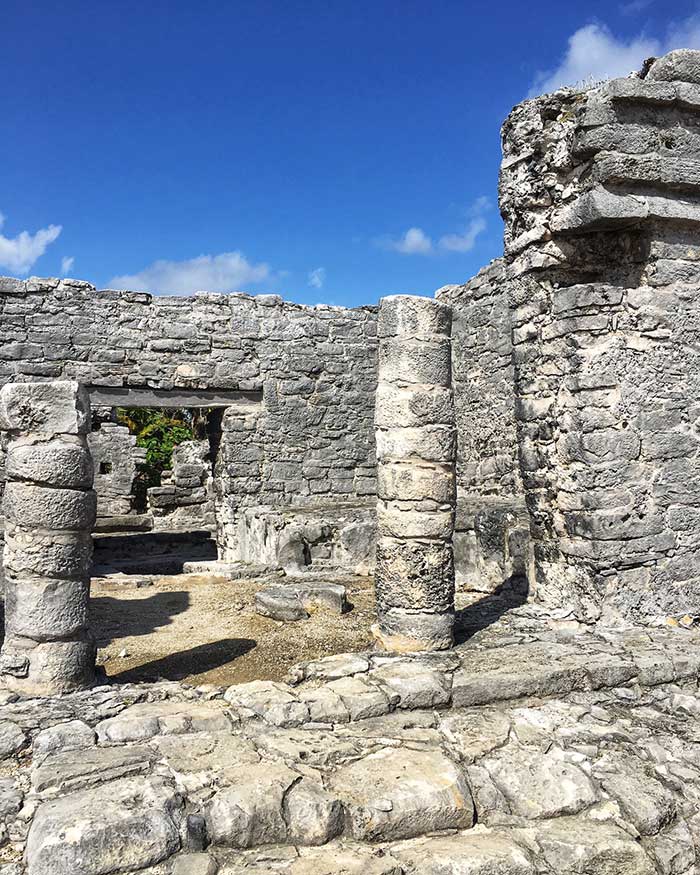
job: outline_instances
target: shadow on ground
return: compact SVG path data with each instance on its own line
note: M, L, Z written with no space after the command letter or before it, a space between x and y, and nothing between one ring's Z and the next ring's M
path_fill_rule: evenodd
M183 590L178 591L161 591L145 598L133 599L105 596L93 597L90 601L91 629L96 638L98 647L104 647L114 641L130 636L146 636L158 629L171 624L172 617L186 611L190 605L190 592Z
M526 603L528 599L528 584L526 578L520 575L509 578L492 593L463 609L457 612L455 627L455 644L463 643L478 632L498 622L500 618L510 610Z
M229 663L253 649L258 643L251 639L228 638L194 647L153 660L117 673L109 673L110 680L121 683L151 681L162 679L173 681L181 680L195 674L201 674L216 669Z

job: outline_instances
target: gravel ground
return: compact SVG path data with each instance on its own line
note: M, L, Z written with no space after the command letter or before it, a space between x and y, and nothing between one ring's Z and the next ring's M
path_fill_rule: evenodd
M261 579L232 581L213 575L180 574L173 576L140 577L130 576L93 579L91 594L92 627L98 642L98 660L110 678L123 682L164 679L224 685L258 679L282 680L290 666L301 661L344 652L367 649L371 644L370 626L374 621L374 592L371 578L351 577L327 578L346 586L352 609L342 616L320 610L307 620L284 623L260 616L253 610L254 596L264 583Z

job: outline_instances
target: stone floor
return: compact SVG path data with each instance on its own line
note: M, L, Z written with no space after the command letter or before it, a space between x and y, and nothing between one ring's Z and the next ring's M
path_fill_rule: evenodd
M700 632L679 628L593 633L566 622L547 620L524 605L448 653L405 658L366 653L335 656L294 667L286 683L256 681L223 689L168 683L107 686L51 700L0 699L0 875L106 875L117 872L156 875L509 875L568 873L583 875L688 875L700 870Z

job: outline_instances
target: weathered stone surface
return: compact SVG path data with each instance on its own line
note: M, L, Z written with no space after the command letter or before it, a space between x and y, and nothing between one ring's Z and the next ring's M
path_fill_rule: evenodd
M501 793L505 796L513 813L532 819L549 818L569 814L574 814L594 804L599 797L590 778L560 748L553 748L545 754L509 745L502 750L486 758L483 762Z
M116 778L122 778L146 772L154 753L147 747L134 745L127 748L111 748L91 747L83 749L65 749L50 755L32 769L32 788L38 793L54 795L84 788Z
M308 779L303 779L294 785L284 798L284 807L285 819L289 826L289 840L298 845L322 845L339 835L343 827L343 806L337 798L323 789L322 785Z
M90 408L89 397L85 389L76 382L53 382L49 383L8 383L0 389L0 428L16 432L27 432L45 435L64 434L86 434L90 429Z
M383 297L378 320L378 333L381 338L385 338L398 336L402 338L429 339L436 335L441 336L450 334L452 314L450 308L442 304L437 304L429 298L410 295L391 295Z
M406 660L408 661L393 661L370 672L368 677L385 689L390 696L396 695L400 697L397 707L407 709L442 707L449 703L451 696L450 681L443 672Z
M409 611L398 608L389 608L381 612L380 623L372 630L386 651L403 653L449 649L453 643L454 614L450 611L439 613L428 611Z
M369 682L360 677L344 677L328 683L327 688L330 692L338 696L350 715L351 720L361 720L386 714L398 704L399 696L392 691L384 692L380 686Z
M10 478L18 480L29 481L47 486L74 489L90 489L93 481L93 467L92 458L85 443L76 438L72 440L66 435L61 438L40 443L36 438L21 438L12 442L9 447L6 458L6 475Z
M16 637L9 630L5 637L0 664L0 671L4 676L5 685L10 688L19 687L25 694L42 696L73 691L90 685L93 681L96 650L95 642L87 632L72 640L61 640L37 643L31 639Z
M454 764L439 753L383 749L339 770L331 779L332 789L346 805L349 829L354 838L372 841L408 838L435 830L470 827L473 823L474 811L469 787L464 776Z
M57 530L90 530L94 524L96 511L96 497L95 492L37 486L15 481L6 484L3 501L3 508L5 515L10 522L26 527Z
M527 849L506 833L488 831L477 834L465 833L448 837L416 841L396 848L394 852L399 859L407 863L422 875L493 875L528 875L537 871Z
M84 579L60 579L25 577L18 578L14 573L5 577L5 602L8 619L5 627L12 634L38 641L52 641L67 638L77 634L88 625L88 581Z
M174 853L179 847L177 820L179 800L172 788L162 780L140 778L118 780L97 788L69 795L40 805L32 824L27 842L28 875L74 875L77 871L87 875L106 875L113 872L141 869L159 862Z
M54 532L48 533L24 528L20 525L8 525L5 530L5 547L3 556L4 567L12 574L20 576L58 578L82 577L88 568L92 554L92 540L88 532Z
M174 858L172 866L172 875L217 875L218 867L215 860L208 853L183 853Z
M291 621L305 619L318 608L328 609L340 615L347 610L346 591L343 585L331 583L304 583L271 584L256 593L255 601L256 611L260 614L280 621Z
M424 540L408 540L383 536L377 541L377 559L375 573L375 584L378 600L383 606L403 609L444 611L448 610L454 599L454 567L451 543L442 541Z
M7 720L0 720L0 760L6 759L16 753L24 747L26 743L26 736L19 726L12 722Z
M537 832L536 841L546 862L555 872L567 875L587 870L606 875L648 875L656 871L641 845L627 832L610 822L568 818L564 817L547 822Z
M33 742L33 755L35 763L40 762L48 756L60 752L75 750L82 750L91 747L95 744L95 731L82 720L70 720L50 727L38 733Z
M297 699L289 689L278 683L267 681L254 681L246 684L235 685L228 688L223 698L233 706L263 718L267 722L281 726L299 726L309 719L308 707Z
M697 50L683 49L678 49L668 53L661 58L654 61L647 74L648 80L665 81L679 81L700 84L700 54Z
M264 764L239 767L237 780L233 779L233 786L219 791L207 806L206 815L208 833L214 845L225 845L242 848L284 842L287 836L287 825L283 812L283 805L286 794L295 782L299 780L299 775L281 764Z
M223 731L230 729L231 722L221 701L191 703L169 702L137 703L123 710L119 715L99 722L96 727L98 739L101 743L121 743L146 740L158 734L177 734L181 733Z

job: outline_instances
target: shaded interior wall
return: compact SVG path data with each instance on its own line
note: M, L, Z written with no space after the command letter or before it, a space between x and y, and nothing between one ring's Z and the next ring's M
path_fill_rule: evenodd
M664 616L700 613L700 544L695 533L700 513L700 298L700 165L697 161L700 85L658 78L658 61L645 78L615 80L586 92L562 91L517 106L504 126L500 202L506 225L506 276L512 311L516 413L521 465L534 545L536 597L550 607L587 621L650 620Z
M237 503L240 489L248 502L297 506L326 497L356 498L373 493L375 480L373 419L376 378L376 309L368 308L307 307L283 302L279 296L201 293L191 297L154 296L137 292L98 291L83 281L27 280L0 279L0 382L66 377L93 386L168 389L209 389L260 392L263 398L256 416L252 460L237 458L236 438L222 440L223 462L218 504ZM222 526L235 510L222 507Z
M457 514L454 541L457 584L466 589L492 591L512 575L525 573L528 539L528 520L518 462L510 308L503 260L493 262L466 284L441 288L435 296L453 307L452 338L453 386L458 437L456 474L458 490Z

